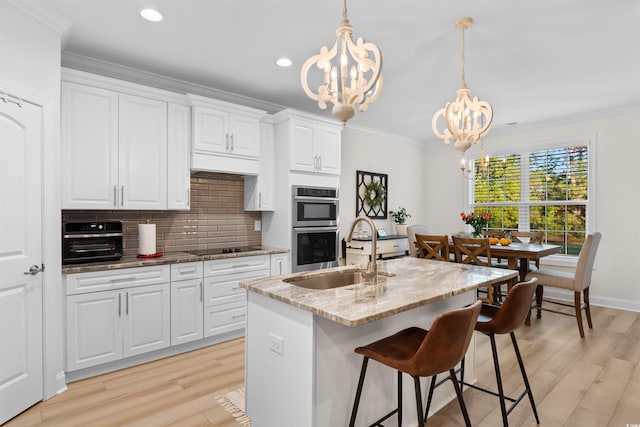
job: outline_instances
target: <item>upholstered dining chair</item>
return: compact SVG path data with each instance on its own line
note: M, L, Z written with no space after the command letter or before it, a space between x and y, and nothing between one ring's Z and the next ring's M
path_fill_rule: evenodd
M490 267L492 266L489 239L487 238L471 238L459 237L454 235L452 238L455 254L455 259L457 263L466 264L471 264ZM493 303L493 286L487 286L487 299L479 298L484 302Z
M572 273L548 269L539 269L531 272L527 275L526 280L537 278L539 283L536 292L537 319L541 317L544 287L548 286L558 288L569 290L574 292L574 300L575 316L577 320L578 328L581 338L585 338L582 320L582 309L585 310L588 325L591 330L593 328L590 310L589 299L589 291L595 257L602 236L600 232L595 232L586 237L578 257L578 261L575 273ZM566 313L546 308L544 310L562 314Z
M411 225L407 227L407 233L409 249L409 255L412 257L418 257L418 252L416 244L416 234L428 234L427 226L415 224L416 225Z
M449 240L448 235L432 235L416 234L417 256L424 259L433 259L441 261L450 261L449 246Z

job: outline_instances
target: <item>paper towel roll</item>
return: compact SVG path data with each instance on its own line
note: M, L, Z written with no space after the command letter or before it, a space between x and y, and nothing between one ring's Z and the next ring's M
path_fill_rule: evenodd
M143 255L151 255L156 254L156 224L138 224L139 242L138 254Z

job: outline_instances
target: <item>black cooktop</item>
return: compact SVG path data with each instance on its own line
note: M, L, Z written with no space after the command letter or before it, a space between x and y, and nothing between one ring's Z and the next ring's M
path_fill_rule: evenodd
M262 249L260 247L248 246L242 246L238 247L234 247L216 248L196 250L184 251L191 254L200 256L211 255L223 254L230 253L240 253L244 252L257 251Z

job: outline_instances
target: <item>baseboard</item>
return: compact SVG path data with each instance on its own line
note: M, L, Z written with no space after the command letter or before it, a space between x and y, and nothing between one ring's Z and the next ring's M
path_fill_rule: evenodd
M64 371L61 371L56 375L55 384L56 395L60 394L66 391L67 390L66 381L66 376Z
M640 301L598 296L591 295L590 296L590 304L593 306L599 306L629 311L640 312ZM544 292L544 296L563 301L573 305L573 292L549 287L545 287Z

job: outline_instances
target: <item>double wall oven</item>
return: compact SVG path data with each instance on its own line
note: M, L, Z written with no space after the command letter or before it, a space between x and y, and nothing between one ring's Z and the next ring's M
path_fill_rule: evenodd
M296 272L339 266L339 235L338 226L339 204L338 189L325 187L292 186L292 271Z

